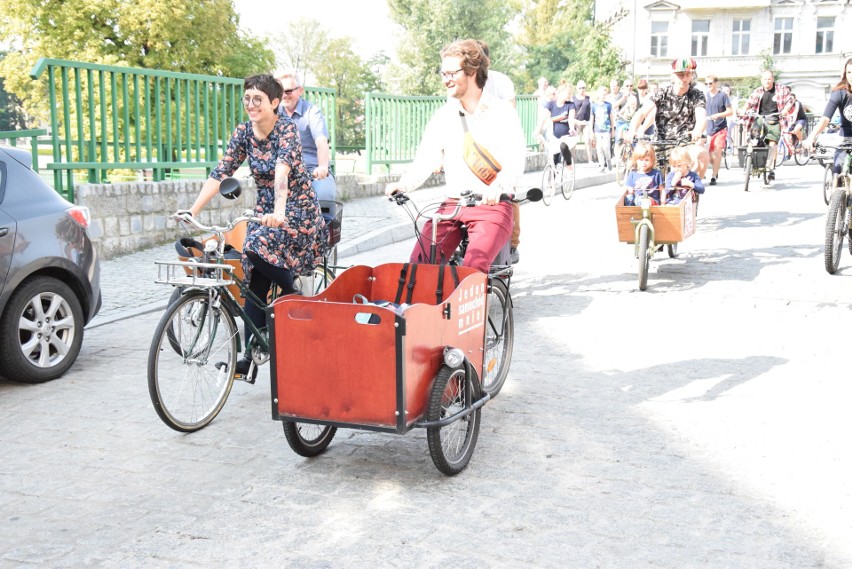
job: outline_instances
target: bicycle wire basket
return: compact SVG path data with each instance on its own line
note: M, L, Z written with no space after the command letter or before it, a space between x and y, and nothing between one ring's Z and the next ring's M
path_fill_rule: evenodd
M169 284L175 286L185 286L207 288L226 286L233 284L232 272L235 267L228 263L203 263L192 261L154 261L158 268L158 275L155 282L161 284Z

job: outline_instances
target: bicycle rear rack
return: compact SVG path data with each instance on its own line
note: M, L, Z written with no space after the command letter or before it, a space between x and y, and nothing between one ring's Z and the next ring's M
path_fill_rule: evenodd
M158 275L155 282L161 284L169 284L175 286L188 286L204 288L211 288L230 285L234 283L232 276L233 266L227 263L202 263L190 261L170 261L166 262L154 261L158 268Z

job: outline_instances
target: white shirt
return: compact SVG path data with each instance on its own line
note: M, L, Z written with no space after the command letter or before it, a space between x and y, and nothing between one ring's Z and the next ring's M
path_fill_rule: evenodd
M506 75L497 71L489 70L487 79L483 91L503 100L511 102L515 100L515 88L510 78Z
M497 186L507 193L512 193L525 168L526 150L524 133L517 113L510 103L484 92L474 113L470 114L464 111L458 99L450 100L434 114L427 125L413 162L399 180L409 192L423 184L431 174L443 166L449 195L457 198L461 192L468 190L483 194L488 187L472 172L463 159L464 132L459 112L464 112L469 130L476 142L490 153L502 167L491 187Z

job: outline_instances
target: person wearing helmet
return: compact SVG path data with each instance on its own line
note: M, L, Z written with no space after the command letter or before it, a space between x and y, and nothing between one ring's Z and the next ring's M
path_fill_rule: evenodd
M644 133L653 125L660 140L677 140L687 137L693 142L687 149L693 161L691 169L702 179L709 163L709 155L701 142L706 129L706 101L703 92L695 87L695 71L697 66L695 60L690 58L680 58L672 61L672 78L670 86L649 97L634 115L627 133L628 139L632 139L637 132Z
M782 114L779 118L778 113L792 104L792 91L788 86L775 83L774 73L770 70L764 70L761 75L761 86L754 90L746 103L744 116L745 132L749 131L755 121L754 113L760 114L766 125L767 129L765 138L769 148L767 164L774 165L777 149L777 143L780 138L780 133L788 128L788 116ZM775 171L771 169L768 176L770 181L775 179Z

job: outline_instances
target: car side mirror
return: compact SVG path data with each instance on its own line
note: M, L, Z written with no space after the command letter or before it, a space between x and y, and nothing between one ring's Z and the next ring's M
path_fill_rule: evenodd
M221 181L219 189L220 194L227 199L234 200L238 198L241 194L241 187L239 181L232 177L227 177Z

